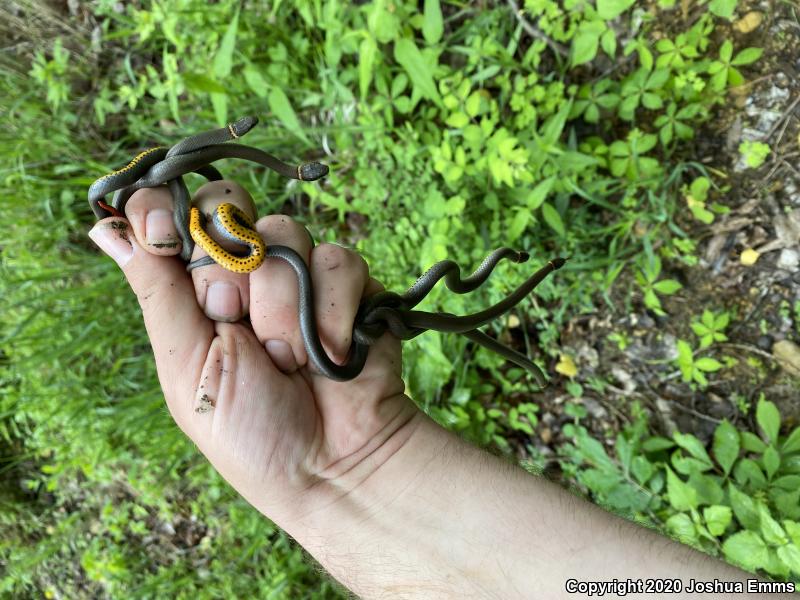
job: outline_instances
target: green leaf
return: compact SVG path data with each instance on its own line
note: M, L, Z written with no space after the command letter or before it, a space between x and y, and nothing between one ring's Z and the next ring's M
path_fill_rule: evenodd
M359 86L360 96L362 100L365 98L370 86L373 77L375 61L378 53L378 47L373 37L369 34L361 43L359 47L359 62L358 66L359 78Z
M636 455L631 462L631 471L638 482L643 485L650 479L655 471L655 466L642 455Z
M580 29L573 39L571 48L572 54L571 65L574 67L591 61L596 57L598 49L600 33L591 29Z
M371 4L367 22L369 29L380 43L388 43L394 40L398 34L399 30L399 18L387 9L385 0L377 0Z
M723 43L721 47L719 56L724 63L728 63L731 59L733 51L733 46L731 41L726 39Z
M465 103L465 110L470 117L474 117L478 115L480 111L481 97L479 91L473 91L467 99Z
M737 0L711 0L708 6L710 12L715 15L727 19L731 19L737 4Z
M762 431L770 443L776 443L780 426L780 414L775 404L762 398L757 404L756 419Z
M541 205L541 209L543 218L548 225L561 236L565 236L566 234L562 220L558 212L553 206L546 202Z
M728 493L730 501L730 505L738 521L744 528L756 530L760 528L760 519L759 514L752 499L747 495L742 492L731 483L728 484Z
M750 452L763 453L767 446L758 436L750 432L740 432L741 444L743 449Z
M687 476L697 472L704 472L712 469L713 465L707 462L691 457L684 456L679 452L677 451L673 453L670 462L677 472Z
M775 548L768 548L768 559L767 563L763 568L767 573L778 579L785 580L789 575L789 569L779 558Z
M792 571L796 574L800 574L800 549L794 544L789 544L777 548L777 554L780 560Z
M662 88L666 84L669 79L670 73L670 69L658 69L651 74L648 78L645 87L648 90L657 90Z
M648 92L643 94L641 100L644 107L651 110L657 110L663 106L663 101L658 95L653 93Z
M749 484L759 489L765 488L767 481L759 465L753 460L749 458L742 458L736 465L734 469L734 475L738 483L743 484Z
M609 57L614 58L616 51L617 44L616 35L613 29L608 28L602 35L600 39L600 43L603 50Z
M718 463L722 468L725 475L727 476L738 457L740 448L738 432L734 426L725 419L715 430L713 444L713 453Z
M779 488L784 490L791 491L800 489L800 475L786 475L779 477L772 482L772 486L775 488Z
M459 111L450 114L444 122L449 126L458 129L465 127L470 121L468 116L466 113Z
M716 360L708 357L702 357L704 358L697 359L694 364L699 369L703 371L709 372L713 372L717 371L722 368L723 365Z
M443 22L441 9L439 0L425 0L424 5L424 18L422 30L423 36L428 44L432 45L439 42L443 33Z
M190 90L200 92L226 94L227 90L223 85L211 78L201 73L186 73L181 76L185 84Z
M663 146L668 146L671 141L673 137L673 125L668 123L661 128L659 132L659 137Z
M533 211L540 207L546 198L556 180L556 176L552 176L538 183L536 187L527 194L524 201L529 210Z
M752 531L741 531L727 538L723 544L722 548L724 554L728 560L752 572L765 566L768 560L768 553L767 546L759 535Z
M665 295L669 295L674 293L681 289L682 285L678 281L669 279L665 279L654 283L653 288L658 292Z
M237 9L223 37L214 59L213 64L213 71L214 75L217 79L221 80L228 76L232 70L233 56L238 26L239 14L239 10Z
M672 440L658 436L650 437L642 443L642 449L646 452L650 453L672 448L675 444Z
M217 123L221 126L227 121L228 109L228 98L226 94L211 93L211 99L212 105Z
M667 475L667 491L668 499L673 508L678 511L686 511L697 508L698 504L696 491L691 487L680 479L669 467L666 467Z
M269 86L258 68L253 63L248 63L243 70L243 74L246 82L253 92L260 98L265 98L268 96Z
M442 102L437 88L434 83L433 74L428 64L419 50L413 41L407 38L403 38L395 42L394 49L394 56L396 60L403 68L410 78L416 90L424 97L434 101L437 105L441 106Z
M716 536L721 536L725 531L732 519L732 511L730 507L721 505L714 505L708 507L703 510L703 515L709 532Z
M728 70L727 75L727 81L730 86L735 87L743 84L745 80L743 75L735 68L731 66Z
M623 471L627 474L630 468L633 454L633 447L629 441L620 433L617 436L615 447L619 461L623 467Z
M598 469L591 468L585 470L580 473L579 478L580 482L587 486L595 493L605 494L609 493L614 486L618 484L618 479L614 477L609 477L608 472Z
M728 312L723 312L715 318L714 323L714 328L718 331L722 331L729 325L730 316Z
M743 50L739 53L736 56L731 62L732 65L737 66L741 66L751 64L760 58L763 53L763 48L754 48L750 47Z
M778 514L783 517L787 517L793 519L800 519L800 487L788 492L776 488L770 490L770 498L773 502Z
M531 214L526 208L518 208L515 213L507 229L506 234L509 243L516 241L525 230L531 218Z
M695 458L709 465L713 464L703 445L698 438L691 434L684 434L676 431L673 436L677 445L686 451Z
M617 472L618 468L608 456L603 445L598 441L584 432L576 441L577 446L585 460L590 464L606 472Z
M558 113L551 115L545 123L542 129L542 136L545 143L551 146L556 144L562 133L566 123L567 118L571 109L571 102L564 102Z
M800 545L800 523L790 520L783 520L783 525L784 529L787 533L795 545Z
M792 432L786 439L783 443L781 447L782 453L787 454L795 452L800 451L800 427L796 427Z
M273 86L268 95L268 102L270 109L284 126L291 132L308 144L310 145L310 141L305 135L288 98L280 87Z
M773 446L769 446L765 451L762 458L765 470L767 474L767 477L770 481L780 465L780 456L777 450Z
M597 0L597 14L600 19L607 20L615 19L617 17L634 4L636 0Z
M688 483L696 492L698 505L712 505L721 504L724 500L724 493L721 487L714 478L695 471L689 476Z
M689 516L683 513L677 513L668 518L665 524L668 531L674 535L680 543L689 544L698 540L695 526Z
M782 545L789 541L785 533L778 522L772 516L768 508L763 504L759 504L758 508L760 520L760 532L766 542L772 545Z
M618 510L635 511L642 511L646 509L651 499L651 495L640 488L623 481L620 481L609 491L604 500L609 506Z

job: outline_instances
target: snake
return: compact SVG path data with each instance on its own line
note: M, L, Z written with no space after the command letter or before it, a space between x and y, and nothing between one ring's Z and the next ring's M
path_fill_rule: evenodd
M167 184L172 195L174 224L182 243L181 257L188 271L215 263L236 273L248 273L257 269L266 259L273 258L286 262L295 273L298 284L298 311L301 336L309 358L318 373L334 381L350 381L362 372L371 346L387 332L404 341L430 330L461 334L530 372L542 388L547 384L541 369L526 356L500 343L478 329L513 308L552 272L563 267L567 258L551 259L502 301L483 311L465 316L413 310L442 279L453 293L463 294L473 291L485 282L499 263L505 259L518 263L527 262L530 254L503 247L491 252L471 275L462 279L459 265L450 259L433 264L404 294L383 291L362 300L355 318L351 347L343 364L333 362L322 347L314 312L314 292L309 270L303 258L289 246L265 244L249 215L231 203L221 203L210 216L203 215L197 207L193 207L183 175L194 172L211 181L222 180L222 175L211 163L224 158L239 158L260 164L290 179L314 181L326 176L330 168L318 162L290 165L257 148L228 142L239 139L259 123L257 117L246 116L222 127L188 137L171 147L155 146L139 153L123 167L100 177L88 188L89 205L98 220L109 216L124 217L126 203L136 190ZM222 238L235 243L243 251L231 252L222 248L205 230L209 217ZM195 244L205 250L207 256L190 262ZM112 192L114 197L109 205L104 199Z

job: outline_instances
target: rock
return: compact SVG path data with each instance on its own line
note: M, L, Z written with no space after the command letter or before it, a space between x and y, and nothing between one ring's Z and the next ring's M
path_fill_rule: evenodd
M612 366L611 373L614 377L622 386L622 388L626 394L632 393L636 388L636 384L630 374L619 366Z
M763 21L763 14L757 11L750 11L734 24L734 28L741 33L749 33L755 30Z
M577 350L577 357L583 366L588 366L589 369L593 370L597 368L599 364L599 355L596 349L587 344L582 344Z
M599 420L605 418L608 414L606 409L597 401L589 397L585 397L582 399L582 403L589 414L594 418Z
M158 530L162 533L169 536L173 536L177 533L175 529L171 523L164 521L166 522L160 522L158 526Z
M679 430L673 418L673 413L670 404L661 397L655 399L655 405L668 436L671 437L673 433Z
M800 264L800 253L796 250L788 248L784 248L779 256L776 266L781 269L783 269L794 272Z
M740 259L741 264L747 266L751 266L755 264L760 256L759 252L751 248L747 248L741 252Z
M630 323L632 327L640 327L647 330L652 329L655 325L655 321L646 313L640 314L632 313L630 316Z
M793 376L800 377L800 346L789 340L781 340L773 345L772 350L772 354L783 369L789 374Z
M774 340L773 336L766 334L768 335L760 335L756 342L756 346L762 350L769 351L773 344Z
M678 354L675 336L671 334L664 334L662 340L647 340L645 345L639 339L631 344L625 351L631 360L638 362L661 361L661 360L670 361L677 359Z
M540 430L539 435L540 440L545 444L549 444L553 438L551 428L545 427Z

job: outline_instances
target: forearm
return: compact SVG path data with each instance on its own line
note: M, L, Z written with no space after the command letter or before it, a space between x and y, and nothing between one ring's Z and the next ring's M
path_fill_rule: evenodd
M566 596L564 584L570 578L586 581L609 581L613 579L681 578L685 587L691 578L703 580L743 581L747 574L612 515L572 495L561 488L470 445L435 424L422 414L396 433L401 442L379 467L364 478L354 469L349 485L346 477L338 484L349 488L346 495L333 494L303 519L284 527L338 580L362 597L552 598Z

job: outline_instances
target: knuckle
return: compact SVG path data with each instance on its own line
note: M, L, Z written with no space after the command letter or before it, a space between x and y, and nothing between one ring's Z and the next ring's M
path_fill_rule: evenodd
M256 224L256 229L260 234L266 238L278 239L285 242L289 241L305 243L308 243L308 235L304 227L296 221L289 217L284 215L268 215L259 219Z
M349 270L361 270L366 268L366 263L360 255L341 246L329 243L323 243L318 246L312 251L311 260L312 268L319 271L332 271L343 267Z

